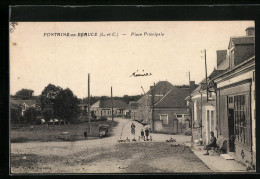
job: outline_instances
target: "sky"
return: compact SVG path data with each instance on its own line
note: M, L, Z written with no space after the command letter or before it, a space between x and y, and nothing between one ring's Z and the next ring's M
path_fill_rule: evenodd
M159 81L168 81L174 85L188 84L189 80L187 71L190 71L190 78L198 84L205 76L205 60L202 51L206 48L207 65L208 75L216 66L216 50L226 50L231 36L246 36L245 28L254 26L254 21L156 21L139 22L19 22L15 29L10 35L10 92L12 95L22 88L30 89L34 90L34 95L40 95L44 88L50 83L63 88L70 88L76 96L80 98L87 97L88 93L88 74L90 74L90 94L93 96L110 95L111 86L113 86L113 96L134 95L144 94L142 88L147 92L151 86ZM75 34L75 36L47 36L50 33L64 33ZM142 76L136 77L130 76L138 70L138 73L152 73L152 76ZM78 33L96 33L97 36L78 36ZM144 35L145 32L163 34L163 36L152 36ZM106 34L119 34L116 36L99 36L101 33ZM136 36L133 34L142 34L142 36Z

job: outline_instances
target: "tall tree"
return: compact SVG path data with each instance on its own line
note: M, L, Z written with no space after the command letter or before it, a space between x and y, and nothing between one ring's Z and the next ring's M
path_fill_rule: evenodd
M26 100L31 99L34 92L34 90L28 89L22 89L16 92L15 97L21 99Z
M47 119L47 121L51 114L52 115L51 118L52 118L56 117L55 104L54 106L56 96L62 91L62 88L58 86L52 85L54 84L49 84L49 85L45 87L41 94L38 98L37 103L44 112L43 116L48 116Z
M56 113L56 115L60 118L64 119L66 123L70 122L78 117L80 113L80 109L78 105L80 104L80 103L79 99L73 94L73 92L68 88L64 90L61 90L59 94L56 96L54 104Z

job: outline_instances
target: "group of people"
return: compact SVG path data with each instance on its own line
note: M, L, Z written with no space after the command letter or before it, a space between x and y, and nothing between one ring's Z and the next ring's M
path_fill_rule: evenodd
M149 134L150 132L148 128L144 129L146 130L142 129L141 130L141 139L143 139L145 141L149 140ZM133 122L131 125L131 134L134 135L135 135L135 126Z

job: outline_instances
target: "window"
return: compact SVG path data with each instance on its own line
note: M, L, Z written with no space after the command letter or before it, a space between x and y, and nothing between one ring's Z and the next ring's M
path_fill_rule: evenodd
M160 120L164 121L163 122L163 124L168 124L168 115L166 114L161 114L160 116Z
M233 97L229 97L228 100L229 103L233 103Z
M234 111L235 129L235 133L236 141L238 141L247 145L251 145L251 137L250 132L251 130L250 125L250 121L248 105L247 100L248 102L248 95L236 95L238 96L234 96Z
M182 118L182 115L177 115L177 118Z

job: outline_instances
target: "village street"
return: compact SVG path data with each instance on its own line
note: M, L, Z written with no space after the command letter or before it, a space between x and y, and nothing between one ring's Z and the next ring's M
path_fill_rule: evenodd
M146 142L142 141L138 142L128 142L118 143L118 138L126 139L127 136L132 141L133 137L129 128L132 123L130 119L115 118L119 122L112 132L112 136L99 139L71 142L40 142L18 143L12 143L11 146L12 173L126 173L179 172L210 172L210 170L201 160L196 157L189 147L184 145L174 146L170 143L166 142L166 140L172 138L176 139L176 144L181 144L190 141L190 136L178 135L152 134L153 141ZM136 134L135 138L137 139L141 129L142 125L136 122L132 122L136 125Z

